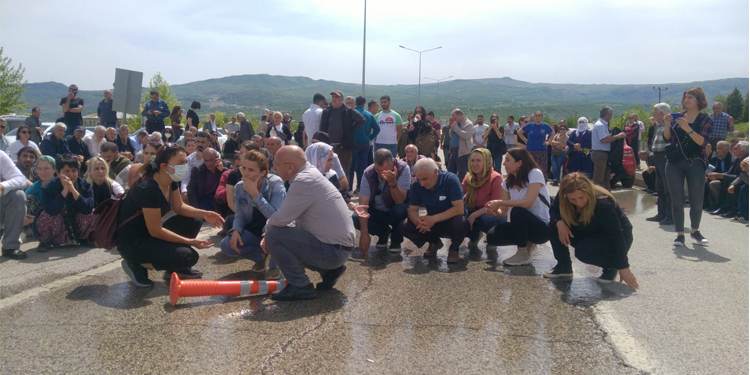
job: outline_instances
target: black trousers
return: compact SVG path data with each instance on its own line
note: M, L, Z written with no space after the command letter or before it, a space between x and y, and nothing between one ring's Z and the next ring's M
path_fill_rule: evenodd
M611 240L603 233L592 234L588 233L582 233L574 227L570 229L574 237L570 239L572 245L575 249L575 255L581 262L605 268L614 268L615 261L614 258L615 253L611 249ZM562 266L571 267L571 260L568 246L563 245L559 238L557 224L549 224L549 237L555 259ZM632 228L625 230L625 236L626 254L629 250L633 241Z
M175 243L151 237L147 231L140 239L123 243L118 240L118 251L127 262L134 264L151 263L156 270L176 271L189 268L195 265L199 258L199 254L188 245ZM200 219L190 218L177 215L167 220L163 225L164 228L186 238L196 238L200 230L202 223Z
M643 172L642 176L648 190L655 190L656 188L656 176L657 172L655 170L654 172L648 173Z
M422 247L425 243L436 244L440 242L440 238L448 238L452 240L449 249L451 251L457 251L460 245L469 232L469 224L465 216L459 215L435 224L430 231L423 234L419 232L416 226L408 217L399 225L401 233L404 237L412 241L418 248Z
M525 248L528 241L537 244L542 244L548 241L548 235L547 224L525 208L515 207L510 210L510 222L499 223L487 233L487 244L501 246L515 245L521 248Z
M155 131L159 131L163 136L165 128L165 125L163 120L147 120L146 125L146 131L150 134L154 132Z
M408 219L408 208L406 204L396 204L388 210L390 211L381 211L371 206L368 210L370 216L368 220L368 230L369 234L378 236L380 241L390 235L392 244L401 244L403 241L403 236L399 229L400 224L404 219ZM360 230L360 225L359 218L355 212L352 216L352 218L355 229Z

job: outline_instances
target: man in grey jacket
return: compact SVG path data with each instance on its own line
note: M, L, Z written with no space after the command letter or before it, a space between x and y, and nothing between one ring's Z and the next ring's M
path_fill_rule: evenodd
M450 119L450 159L447 167L449 172L456 174L459 178L462 182L468 170L468 159L473 147L472 143L473 131L473 124L464 114L460 109L453 109Z
M299 146L283 146L276 154L275 163L278 176L291 183L282 206L267 220L265 237L261 242L261 247L275 259L289 285L277 294L271 295L274 300L295 300L316 298L316 291L305 272L305 268L320 272L323 281L317 284L317 290L330 290L346 269L345 264L350 255L356 240L356 235L350 212L340 192L320 173L316 167L307 162L304 152ZM295 227L288 226L294 222Z
M0 152L0 192L0 218L4 224L3 226L4 234L2 241L2 256L14 259L26 259L26 254L20 250L20 243L19 239L26 214L26 199L24 191L26 187L26 178L16 166L5 152Z

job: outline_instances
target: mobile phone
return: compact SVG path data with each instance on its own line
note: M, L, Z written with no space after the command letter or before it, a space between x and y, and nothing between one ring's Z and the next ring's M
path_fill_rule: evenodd
M679 118L684 116L684 114L682 113L672 113L671 115L674 121L675 120Z
M496 123L496 119L494 118L492 119L491 120L491 124L495 124Z

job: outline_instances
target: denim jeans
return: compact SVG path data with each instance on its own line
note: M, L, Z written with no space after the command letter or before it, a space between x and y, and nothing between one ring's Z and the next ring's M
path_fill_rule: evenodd
M559 155L551 155L552 165L553 179L560 181L562 174L562 169L567 156L567 155L564 151Z
M406 204L396 204L387 211L381 211L371 206L368 210L370 214L368 221L368 233L379 237L379 241L390 236L391 244L401 244L403 241L403 236L399 228L399 224L408 217L408 208ZM352 216L355 229L360 230L360 225L359 218L355 212Z
M689 211L692 229L699 229L703 208L706 163L701 159L695 159L673 163L667 161L666 166L666 171L667 183L672 202L672 215L675 226L675 231L680 233L684 232L684 222L685 218L684 209L685 195L684 186L687 181L687 185L690 205Z
M390 150L394 158L398 158L397 149L397 144L385 144L375 143L374 151L376 151L382 148L384 148Z
M236 257L239 256L243 258L251 260L257 263L263 261L264 252L260 246L261 238L248 231L244 230L241 233L242 246L238 245L240 252L239 254L230 247L231 235L226 236L222 241L220 247L222 252L227 255ZM269 262L269 268L277 268L276 263L272 257Z
M305 268L322 273L326 271L338 268L345 264L351 254L351 250L344 249L337 245L323 243L310 233L295 227L280 227L268 226L266 230L265 242L269 253L276 261L285 278L293 285L297 287L305 287L311 283L305 272Z
M742 185L739 189L738 210L740 215L746 219L748 218L748 212L749 208L748 206L749 202L748 193L748 185Z
M475 219L475 220L468 235L468 237L471 242L476 242L478 238L480 232L488 233L496 224L507 221L503 218L492 217L487 214L483 214Z
M505 155L498 153L496 153L492 155L493 161L493 167L495 171L502 174L501 167L502 169L503 156Z
M354 145L352 149L352 164L350 169L348 172L349 183L350 189L354 189L354 179L355 173L357 178L357 188L361 185L363 176L364 169L367 167L367 154L370 148L368 143L359 143Z

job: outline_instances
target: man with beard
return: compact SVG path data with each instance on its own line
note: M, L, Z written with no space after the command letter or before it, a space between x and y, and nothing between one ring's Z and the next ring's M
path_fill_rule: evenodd
M27 187L31 186L35 182L39 179L36 169L34 166L36 162L37 156L36 150L30 147L23 147L18 151L17 158L16 166L21 172L25 177L27 181Z
M207 149L210 141L210 134L200 130L195 138L196 142L196 151L187 156L187 162L189 169L192 173L193 168L203 164L204 162L204 150ZM190 182L191 173L188 173L188 175L181 183L181 192L184 202L188 201L187 189Z

